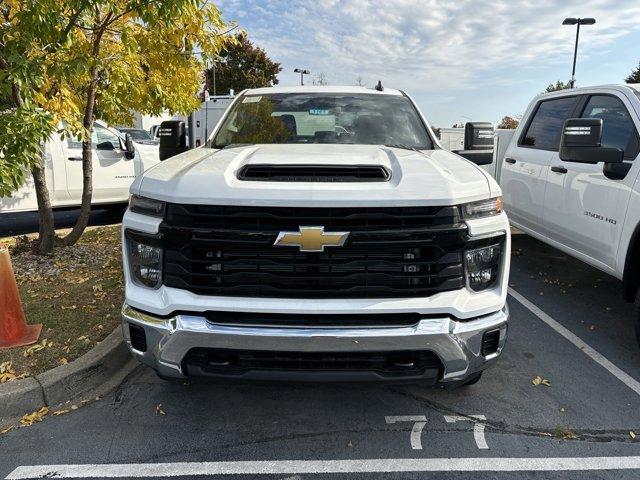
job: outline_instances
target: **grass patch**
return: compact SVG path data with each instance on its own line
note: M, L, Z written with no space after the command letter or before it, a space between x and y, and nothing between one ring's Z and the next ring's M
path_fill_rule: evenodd
M29 324L42 323L43 327L38 347L30 346L0 350L0 364L9 363L16 376L32 376L73 360L85 353L108 335L120 323L120 310L124 296L119 226L89 228L76 246L70 247L58 247L52 257L44 257L25 252L12 255L13 266L27 320ZM4 245L12 241L3 240Z

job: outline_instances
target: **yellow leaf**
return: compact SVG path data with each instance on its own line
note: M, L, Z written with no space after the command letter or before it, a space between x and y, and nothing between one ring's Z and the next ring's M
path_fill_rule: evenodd
M535 386L544 385L549 387L550 385L551 387L550 381L541 377L542 376L537 376L532 379L532 384Z
M51 413L55 416L57 416L62 415L67 413L70 411L67 409L60 409L62 410L58 410Z
M61 357L59 360L59 362L61 365L65 365L69 362L68 361L65 357Z
M15 428L14 427L13 425L1 430L0 431L0 435L3 434L7 433Z
M44 417L49 413L49 407L43 407L37 411L33 412L30 414L25 414L20 420L21 426L31 426L33 423L42 421Z

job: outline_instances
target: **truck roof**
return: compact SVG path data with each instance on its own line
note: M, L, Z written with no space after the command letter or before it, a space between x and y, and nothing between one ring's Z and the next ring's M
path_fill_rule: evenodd
M547 93L543 93L536 96L536 98L542 98L565 95L569 93L575 94L579 94L585 92L591 92L599 90L607 90L605 89L622 91L630 89L637 91L640 91L640 84L628 84L611 84L588 86L576 88L569 89L565 89Z
M381 91L370 88L358 86L335 86L282 86L259 88L246 90L242 93L249 95L261 95L287 93L340 93L390 95L394 95L399 96L404 94L400 90L387 88Z

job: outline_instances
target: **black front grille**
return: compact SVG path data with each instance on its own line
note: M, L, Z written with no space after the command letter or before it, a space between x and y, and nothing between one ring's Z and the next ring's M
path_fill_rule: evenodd
M185 371L189 374L195 373L225 375L237 375L252 371L307 372L374 372L383 376L396 377L422 375L428 370L433 370L435 379L442 368L442 364L436 355L430 351L366 352L300 352L212 349L198 348L190 350L183 361Z
M238 174L238 179L246 181L298 182L381 182L388 181L391 177L390 173L384 166L368 165L285 165L263 164L254 164L242 167Z
M166 218L160 228L164 252L164 284L199 294L255 297L318 298L415 297L464 287L463 250L465 246L467 231L456 207L340 208L239 207L168 205ZM300 252L296 246L277 247L273 245L280 231L297 231L301 225L324 226L325 232L346 231L350 232L344 247L326 247L325 252Z

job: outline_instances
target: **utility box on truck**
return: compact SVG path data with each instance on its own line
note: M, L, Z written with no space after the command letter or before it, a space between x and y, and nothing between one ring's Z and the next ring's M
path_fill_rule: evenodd
M208 101L203 102L200 108L194 114L194 146L198 147L204 144L227 109L233 101L234 98L231 94L226 96L211 96Z

